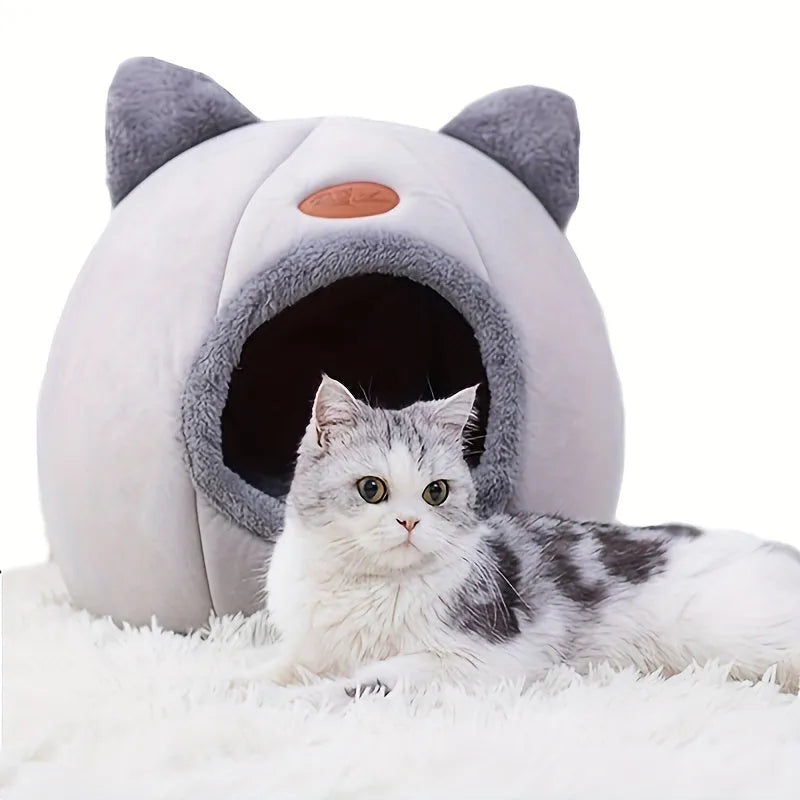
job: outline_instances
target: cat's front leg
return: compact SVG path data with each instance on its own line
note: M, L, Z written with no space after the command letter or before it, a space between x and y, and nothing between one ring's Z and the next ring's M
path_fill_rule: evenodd
M435 682L458 682L470 668L470 663L454 655L444 655L431 652L418 652L399 655L382 660L366 664L358 669L345 683L345 690L348 696L353 697L365 694L387 694L399 684L414 690Z
M236 682L266 682L283 687L306 684L316 677L317 671L303 660L296 651L286 648L279 648L277 653L270 659L236 676Z
M262 673L264 679L278 686L290 686L306 682L309 671L292 655L285 653L281 653L265 664Z
M399 655L382 660L366 664L358 669L346 682L345 691L350 696L375 693L387 694L402 681L405 685L417 687L435 680L442 672L442 659L433 653L423 652Z

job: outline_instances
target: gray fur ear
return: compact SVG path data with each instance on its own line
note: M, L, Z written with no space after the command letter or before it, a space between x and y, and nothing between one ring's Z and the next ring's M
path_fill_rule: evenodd
M323 374L321 383L314 399L311 424L316 432L317 444L322 447L336 431L351 427L361 416L359 402L343 384Z
M113 206L118 203L145 178L172 158L199 143L235 128L258 121L256 117L225 90L205 75L153 58L135 58L121 63L109 89L106 118L107 180Z
M477 413L475 406L478 384L463 390L448 398L440 400L428 401L427 405L434 421L446 428L451 428L460 438L464 431L469 429L476 419Z
M526 185L540 201L561 229L565 227L578 202L578 167L579 129L575 105L571 98L553 90L531 86L521 86L496 92L471 104L442 129L443 133L461 140L479 150L506 168Z

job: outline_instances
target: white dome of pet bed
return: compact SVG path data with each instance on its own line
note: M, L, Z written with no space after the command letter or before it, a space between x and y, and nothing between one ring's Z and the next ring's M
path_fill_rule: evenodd
M122 64L110 89L107 125L109 185L115 210L71 292L54 340L39 404L39 451L41 495L48 538L75 601L93 611L140 624L155 614L164 626L182 631L205 623L209 613L251 612L259 605L263 567L279 529L294 456L322 370L382 405L399 407L422 398L442 397L480 381L481 433L472 458L481 507L541 510L600 520L614 516L622 462L622 410L618 383L600 307L562 231L577 201L578 128L572 101L560 93L533 87L511 88L474 103L439 132L350 118L261 122L208 77L153 59L135 59Z

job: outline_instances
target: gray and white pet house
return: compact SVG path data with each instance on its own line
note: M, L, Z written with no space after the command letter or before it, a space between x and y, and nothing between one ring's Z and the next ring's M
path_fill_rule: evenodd
M483 451L472 458L481 508L539 510L595 520L614 517L622 463L622 414L619 386L600 307L562 231L578 199L578 128L573 101L558 92L532 87L508 89L478 100L437 133L396 124L338 117L262 122L208 77L155 59L134 59L121 65L110 88L107 113L108 181L114 206L109 223L74 285L55 336L38 406L41 501L50 545L75 602L94 612L141 624L153 616L177 631L203 625L211 613L250 612L260 605L263 567L279 529L295 451L323 370L389 408L445 395L479 382Z

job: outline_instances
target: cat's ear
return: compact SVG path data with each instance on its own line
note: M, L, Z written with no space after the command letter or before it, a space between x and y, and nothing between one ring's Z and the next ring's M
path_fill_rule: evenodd
M207 76L154 58L135 58L122 62L109 88L106 117L107 181L113 206L117 204L144 179L175 156L204 141L238 127L259 121L255 116L224 89Z
M337 432L354 424L360 416L359 403L347 388L341 383L323 374L322 381L318 389L314 400L311 423L316 434L316 441L319 446L324 446L331 436Z
M446 399L433 401L430 404L433 422L447 429L454 435L459 438L476 422L477 412L475 403L478 385L463 390Z
M578 175L579 127L574 101L565 94L549 89L532 86L520 86L493 93L471 104L443 128L442 132L474 147L500 164L521 180L539 200L560 228L564 229L578 202Z

